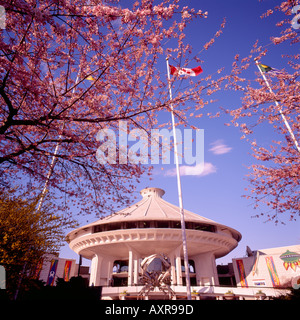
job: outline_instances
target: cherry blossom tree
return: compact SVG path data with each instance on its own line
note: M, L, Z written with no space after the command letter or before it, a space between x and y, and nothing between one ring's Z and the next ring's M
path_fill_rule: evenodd
M295 15L292 10L298 1L285 1L273 9L268 10L261 18L266 18L278 10L282 15L282 20L275 25L279 28L278 34L270 39L271 44L267 46L262 46L257 42L254 46L249 56L242 59L237 55L233 64L232 75L227 87L243 93L242 103L240 107L225 111L232 116L232 124L242 129L242 139L246 138L252 146L253 155L257 162L250 167L251 172L249 175L250 193L245 196L254 201L254 207L262 211L256 217L262 216L277 223L283 222L288 219L292 221L299 217L300 209L300 156L299 152L300 134L300 115L299 111L300 95L300 85L299 78L300 74L299 53L299 30L292 27L291 22ZM266 82L258 71L256 81L247 81L243 73L251 66L256 68L254 58L259 63L267 63L267 55L269 46L281 46L283 50L282 58L286 61L288 72L284 69L275 73L271 70L265 73ZM274 128L274 137L269 147L262 146L259 136L253 137L260 126L270 125ZM295 47L294 55L284 54L285 45Z
M41 1L6 0L1 2L6 12L6 29L0 31L0 146L0 168L1 184L8 186L13 182L19 184L27 177L41 191L46 181L49 189L67 196L70 205L75 204L89 212L97 210L101 213L113 202L122 205L129 199L126 195L134 190L134 183L152 167L128 163L99 164L95 156L99 143L95 138L99 130L110 128L117 131L119 120L127 120L128 129L135 127L141 128L147 132L157 124L157 111L169 109L165 58L170 57L179 66L183 67L200 61L197 56L192 59L192 46L185 42L185 30L192 21L206 17L208 13L180 6L178 0L159 3L149 0L135 1L130 9L121 7L118 1L49 0ZM180 91L172 101L178 118L184 122L192 102L194 116L201 116L201 108L207 104L212 93L218 89L223 78L216 79L207 73L205 78L191 79L187 89ZM210 41L203 44L203 50L207 50L221 33L224 24ZM176 109L180 103L181 109Z

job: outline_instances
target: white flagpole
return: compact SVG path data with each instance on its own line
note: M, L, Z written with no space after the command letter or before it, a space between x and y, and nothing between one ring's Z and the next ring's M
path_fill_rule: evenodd
M174 154L176 166L177 179L178 191L179 203L181 219L182 240L183 244L183 249L184 261L186 280L187 296L187 300L191 300L191 291L188 258L187 245L186 234L183 205L182 194L182 190L181 186L180 173L178 155L177 140L175 126L175 120L173 106L172 102L171 102L170 106L171 110L172 126L174 141ZM172 101L172 95L170 76L170 70L168 58L166 58L167 65L168 83L170 99Z
M43 190L41 194L41 198L40 198L37 210L38 213L40 210L44 200L46 193L49 181L54 169L55 163L56 161L59 148L60 142L58 141L56 145L50 166L50 167L45 183ZM78 84L80 73L80 67L75 81L75 85L72 91L72 95L74 94L77 83ZM65 126L65 122L63 122L61 130L61 132L63 132L63 130ZM61 140L62 138L62 133L59 136L59 140Z
M50 180L50 178L53 172L58 151L60 143L61 142L58 141L55 148L50 167L45 183L43 190L41 194L41 197L38 203L38 206L36 212L37 213L39 212L42 206L46 193L48 184ZM25 273L26 263L26 261L23 266L21 274L19 278L16 291L14 296L14 300L16 300L19 292L19 290L23 275ZM74 94L76 86L76 84L78 84L80 73L80 67L75 81L75 85L72 91L72 95ZM65 122L63 122L63 123L61 131L62 133L65 125ZM59 140L62 138L62 134L59 135ZM29 247L28 252L30 249Z
M283 113L281 108L277 100L275 100L275 104L278 108L281 116L283 120L285 125L288 130L295 145L299 153L300 153L300 148L298 143L290 126L284 114ZM262 71L259 66L258 60L256 59L254 59L258 69L266 84L270 92L270 93L274 94L274 93L266 77Z
M60 142L58 141L55 148L50 167L45 183L43 190L41 194L41 197L38 203L38 206L36 212L37 213L39 212L42 206L46 193L48 184L50 180L50 178L53 172L55 164L55 160L56 160ZM26 261L24 264L18 281L17 288L14 295L14 300L16 300L18 295L22 279L25 272L26 265ZM79 68L79 70L76 79L75 84L77 84L79 80L80 70ZM64 121L62 127L61 131L63 131L65 125ZM72 95L75 91L75 86L72 91ZM62 134L59 135L59 141L62 137ZM28 252L30 251L30 247L29 246Z

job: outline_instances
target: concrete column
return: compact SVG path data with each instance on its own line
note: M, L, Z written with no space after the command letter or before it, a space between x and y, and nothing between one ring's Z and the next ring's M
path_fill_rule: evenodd
M182 285L183 281L182 283L182 277L181 260L181 256L180 254L181 250L181 246L179 247L175 250L176 266L176 275L177 285Z
M90 282L90 286L98 286L100 285L101 271L101 266L103 258L103 257L98 255L96 253L92 259L91 269Z
M205 252L207 253L200 254L194 258L196 270L197 285L219 285L218 277L214 254L210 252Z
M112 277L112 275L113 271L112 273L113 267L113 263L115 259L114 258L110 258L110 259L107 264L108 265L107 270L107 286L111 286L112 282L113 275Z
M196 282L198 286L201 285L201 262L200 264L199 259L202 259L198 257L200 256L198 256L194 257L194 258L196 273Z
M133 284L133 270L134 266L133 259L133 253L132 249L129 249L129 257L128 274L128 286L132 286Z
M212 284L218 286L219 284L219 280L217 270L215 258L216 257L212 254L211 258L212 272L213 270Z
M96 275L97 264L98 256L96 255L94 255L92 259L91 266L90 277L89 284L90 286L94 286L95 285Z
M175 256L172 252L170 255L169 253L169 257L171 265L171 285L176 285L177 283L176 275L175 260Z
M138 285L139 277L139 256L136 254L134 254L134 262L133 260L134 264L134 285Z

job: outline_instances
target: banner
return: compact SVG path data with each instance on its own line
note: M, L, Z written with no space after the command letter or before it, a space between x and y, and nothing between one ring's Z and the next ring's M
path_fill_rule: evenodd
M277 287L280 286L280 281L274 264L273 257L265 257L266 262L267 266L270 276L273 286L273 287Z
M236 260L237 267L240 279L241 288L242 287L248 287L248 285L246 277L245 270L243 262L243 260Z
M47 285L53 286L54 284L55 277L56 273L57 266L58 264L58 260L53 260L55 259L51 260L51 264L50 267L47 281Z
M39 280L40 275L43 265L43 257L38 263L34 272L33 278Z
M255 260L252 270L252 276L255 276L253 275L258 274L258 264L260 253L261 252L257 251Z
M300 254L299 254L296 252L292 252L288 250L286 252L280 255L280 260L281 258L284 262L283 265L286 271L287 269L288 271L289 267L294 271L296 272L296 268L299 267L300 269Z
M68 260L65 263L64 272L63 277L64 281L69 281L70 279L70 272L72 264L72 261Z

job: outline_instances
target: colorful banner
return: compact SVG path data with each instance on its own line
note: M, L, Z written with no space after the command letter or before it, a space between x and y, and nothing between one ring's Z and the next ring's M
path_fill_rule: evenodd
M39 280L40 275L43 265L43 257L38 263L34 272L33 278Z
M57 266L58 264L58 260L53 260L55 259L51 260L51 264L50 267L47 281L47 285L53 286L54 284L55 277L56 273Z
M299 267L300 269L300 254L299 254L296 252L290 252L288 249L286 252L280 255L280 260L281 258L284 262L283 264L285 269L288 270L289 268L289 267L296 272L296 268Z
M246 277L245 270L243 262L243 260L236 260L237 267L240 279L241 288L242 287L248 287L248 285Z
M255 260L252 270L252 276L255 276L253 275L258 274L258 264L260 253L261 252L257 251Z
M70 279L70 272L72 264L72 261L67 260L65 263L64 272L63 277L64 281L69 281Z
M274 264L273 257L265 257L266 262L267 266L270 276L273 286L273 287L277 287L280 286L280 281Z

